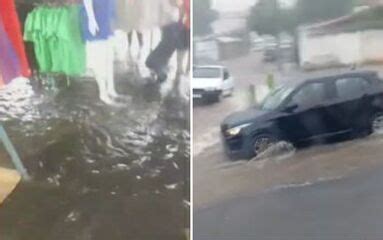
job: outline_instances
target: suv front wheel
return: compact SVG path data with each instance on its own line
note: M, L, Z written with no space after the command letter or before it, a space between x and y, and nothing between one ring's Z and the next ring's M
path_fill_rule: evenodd
M383 134L383 113L381 112L379 112L374 115L371 122L371 132L374 134Z
M277 139L271 135L267 134L262 134L255 136L253 142L253 149L254 157L258 157L267 150L274 144L277 142Z

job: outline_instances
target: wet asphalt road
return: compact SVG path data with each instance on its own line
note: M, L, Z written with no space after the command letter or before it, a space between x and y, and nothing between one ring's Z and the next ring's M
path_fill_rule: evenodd
M383 166L372 171L368 171L354 175L344 179L315 184L310 186L294 187L283 189L261 194L257 197L237 198L217 204L213 207L196 211L194 218L194 239L199 240L211 240L236 239L245 240L256 239L291 240L316 239L329 240L340 239L347 240L356 239L377 240L383 238L383 230L381 226L383 221L383 192L382 188L383 178Z

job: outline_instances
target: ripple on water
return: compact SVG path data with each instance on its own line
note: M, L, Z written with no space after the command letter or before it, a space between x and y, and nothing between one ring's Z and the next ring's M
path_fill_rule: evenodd
M23 183L9 200L0 213L2 224L0 235L5 236L13 233L16 239L81 239L77 236L89 235L94 237L90 239L128 239L131 233L143 234L150 232L166 235L171 239L178 239L187 222L188 207L184 203L189 201L188 186L189 176L184 176L189 167L190 145L190 134L188 130L188 120L182 117L188 114L172 114L172 111L181 111L167 106L161 101L150 101L137 104L128 104L123 108L112 108L98 102L96 85L83 82L73 83L69 89L64 89L54 95L36 93L28 81L17 80L4 90L0 90L0 121L5 124L28 169L34 177L34 181L30 183ZM134 219L134 223L127 224L127 219ZM39 231L43 228L49 231Z

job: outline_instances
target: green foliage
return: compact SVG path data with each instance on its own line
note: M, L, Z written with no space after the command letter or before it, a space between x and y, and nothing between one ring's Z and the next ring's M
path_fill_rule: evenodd
M259 0L257 4L252 9L248 21L248 25L249 29L256 31L260 34L270 34L274 36L283 31L292 32L296 29L297 26L334 18L339 17L351 12L353 5L354 7L355 0L298 0L296 6L291 9L285 9L280 7L278 0Z
M368 11L362 12L355 16L349 23L345 24L344 23L343 30L345 32L350 32L361 31L369 29L383 29L383 7L379 7L379 8L372 9Z
M194 34L198 35L202 35L206 34L211 33L212 29L211 28L211 23L216 19L217 15L217 13L211 9L210 2L209 0L194 0L193 3L193 26Z
M296 7L296 11L298 19L300 24L305 24L336 18L345 15L351 12L354 5L354 1L350 0L319 0L321 1L315 0L298 0Z

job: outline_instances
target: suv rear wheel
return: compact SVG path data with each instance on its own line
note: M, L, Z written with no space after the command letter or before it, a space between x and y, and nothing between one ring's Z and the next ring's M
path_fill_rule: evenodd
M383 112L382 112L375 114L372 119L371 124L371 130L373 134L383 134Z

